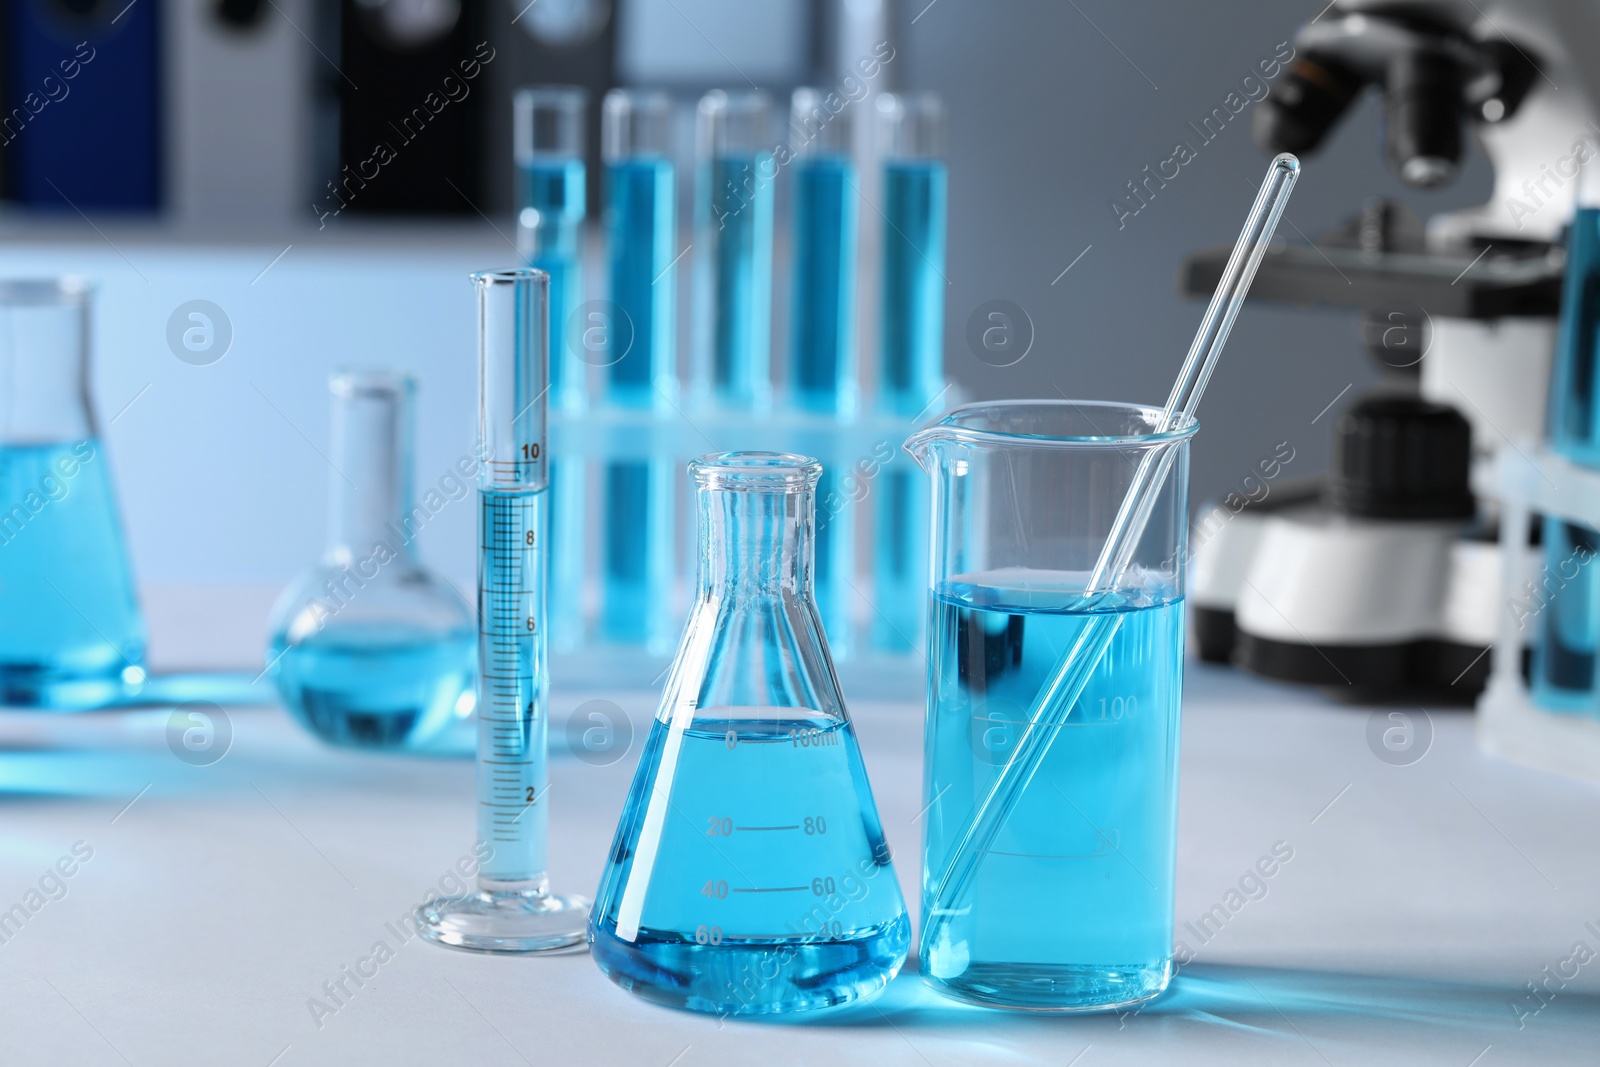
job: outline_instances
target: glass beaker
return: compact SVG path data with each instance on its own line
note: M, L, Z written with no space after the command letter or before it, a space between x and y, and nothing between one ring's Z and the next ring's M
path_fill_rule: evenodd
M417 558L413 540L434 514L428 507L413 505L411 477L413 378L394 372L377 370L338 372L329 382L333 396L332 517L330 544L322 559L288 586L273 609L267 663L284 706L312 735L335 745L379 749L422 748L456 719L472 713L476 638L473 614L452 587L430 575ZM452 499L466 500L477 461L465 458L440 481Z
M610 851L590 925L591 952L603 971L626 990L667 1005L723 1014L778 1014L847 1003L882 989L900 969L910 947L909 923L855 737L835 676L812 591L814 493L821 465L805 456L744 451L707 456L691 463L700 513L698 593Z
M105 705L139 689L144 680L145 635L115 501L108 457L88 395L88 321L92 290L81 278L0 281L0 599L0 703L69 710Z
M932 478L932 532L921 969L925 981L956 999L1004 1007L1050 1011L1098 1010L1138 1002L1160 993L1171 978L1188 443L1197 426L1156 435L1159 409L1100 402L1016 401L962 406L911 437L905 447ZM989 837L973 833L977 816L1011 763L1046 685L1093 615L1119 614L1119 627L1083 691ZM1085 596L1086 584L1141 461L1162 449L1177 449L1129 568L1114 588Z

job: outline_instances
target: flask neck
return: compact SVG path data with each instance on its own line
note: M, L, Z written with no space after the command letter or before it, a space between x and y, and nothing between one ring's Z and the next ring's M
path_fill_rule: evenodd
M396 557L413 558L412 541L417 531L411 514L412 382L399 374L343 374L334 379L333 437L332 516L329 555L343 563L370 557L381 545Z
M812 596L814 489L808 486L781 490L728 489L702 486L699 490L700 538L699 597L786 593L793 596Z
M86 390L88 319L88 291L72 289L66 280L58 282L19 282L0 285L0 440L12 443L52 443L94 436L95 432Z

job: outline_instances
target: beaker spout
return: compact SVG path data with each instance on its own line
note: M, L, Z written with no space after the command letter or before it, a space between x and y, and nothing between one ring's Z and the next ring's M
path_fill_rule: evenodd
M927 473L935 473L941 460L941 446L952 440L953 436L945 427L936 424L914 432L903 444L903 450Z

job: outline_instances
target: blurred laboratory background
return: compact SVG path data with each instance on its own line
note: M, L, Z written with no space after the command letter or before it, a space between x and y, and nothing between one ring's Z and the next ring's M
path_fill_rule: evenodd
M674 102L674 152L693 158L695 102L709 89L766 90L772 103L770 142L783 141L791 90L807 84L851 98L867 153L872 99L883 92L938 93L946 112L949 203L942 346L945 373L966 398L1076 396L1160 403L1203 307L1178 291L1185 255L1232 239L1263 165L1243 112L1204 142L1190 130L1245 93L1313 11L1249 0L1165 9L1159 34L1137 6L851 0L541 0L523 7L512 0L136 0L6 0L3 53L4 114L29 116L5 127L0 274L80 273L95 282L92 391L111 453L135 573L141 585L279 588L321 551L328 521L329 375L340 366L393 366L418 376L415 471L421 493L473 448L472 302L466 271L519 261L511 97L517 86L559 83L588 89L583 135L592 228L600 217L600 100L611 87L664 88ZM1193 501L1229 493L1284 441L1293 449L1292 475L1326 467L1329 420L1311 421L1350 384L1346 400L1378 375L1349 312L1258 306L1242 317L1194 446ZM1306 175L1282 233L1293 242L1325 232L1357 209L1350 190L1392 197L1425 215L1485 199L1491 171L1470 147L1460 180L1438 193L1407 189L1377 152L1380 102L1363 99ZM470 504L442 508L418 539L423 554L463 589L471 590L473 519ZM693 170L679 167L678 363L686 381L692 357ZM771 353L780 393L789 354L788 177L782 173ZM218 339L201 366L174 356L168 321L197 299L216 306ZM879 376L872 271L863 270L859 362L869 404ZM1127 198L1183 139L1199 143L1198 155L1144 201ZM860 210L863 264L881 242L881 203ZM983 336L997 300L1016 339ZM604 269L590 255L590 293L601 295ZM78 52L76 78L56 67Z

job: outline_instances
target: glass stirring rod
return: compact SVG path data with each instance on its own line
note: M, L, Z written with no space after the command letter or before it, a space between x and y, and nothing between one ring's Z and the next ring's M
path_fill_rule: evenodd
M1094 616L1063 655L1032 703L1026 723L1009 760L961 833L932 895L933 905L924 919L923 942L933 943L966 898L981 862L1020 795L1037 772L1062 723L1070 713L1122 623L1121 614L1107 613ZM1300 173L1297 157L1284 152L1273 159L1154 431L1161 433L1190 422ZM1147 453L1128 489L1085 589L1086 604L1116 586L1129 563L1149 517L1159 487L1169 471L1175 452L1169 448Z
M585 898L550 893L545 868L548 807L545 620L547 437L549 275L527 268L472 274L478 297L480 463L479 467L478 712L477 816L479 854L483 856L475 892L431 901L416 909L421 934L430 940L454 947L489 952L534 953L565 948L584 941L589 903Z

